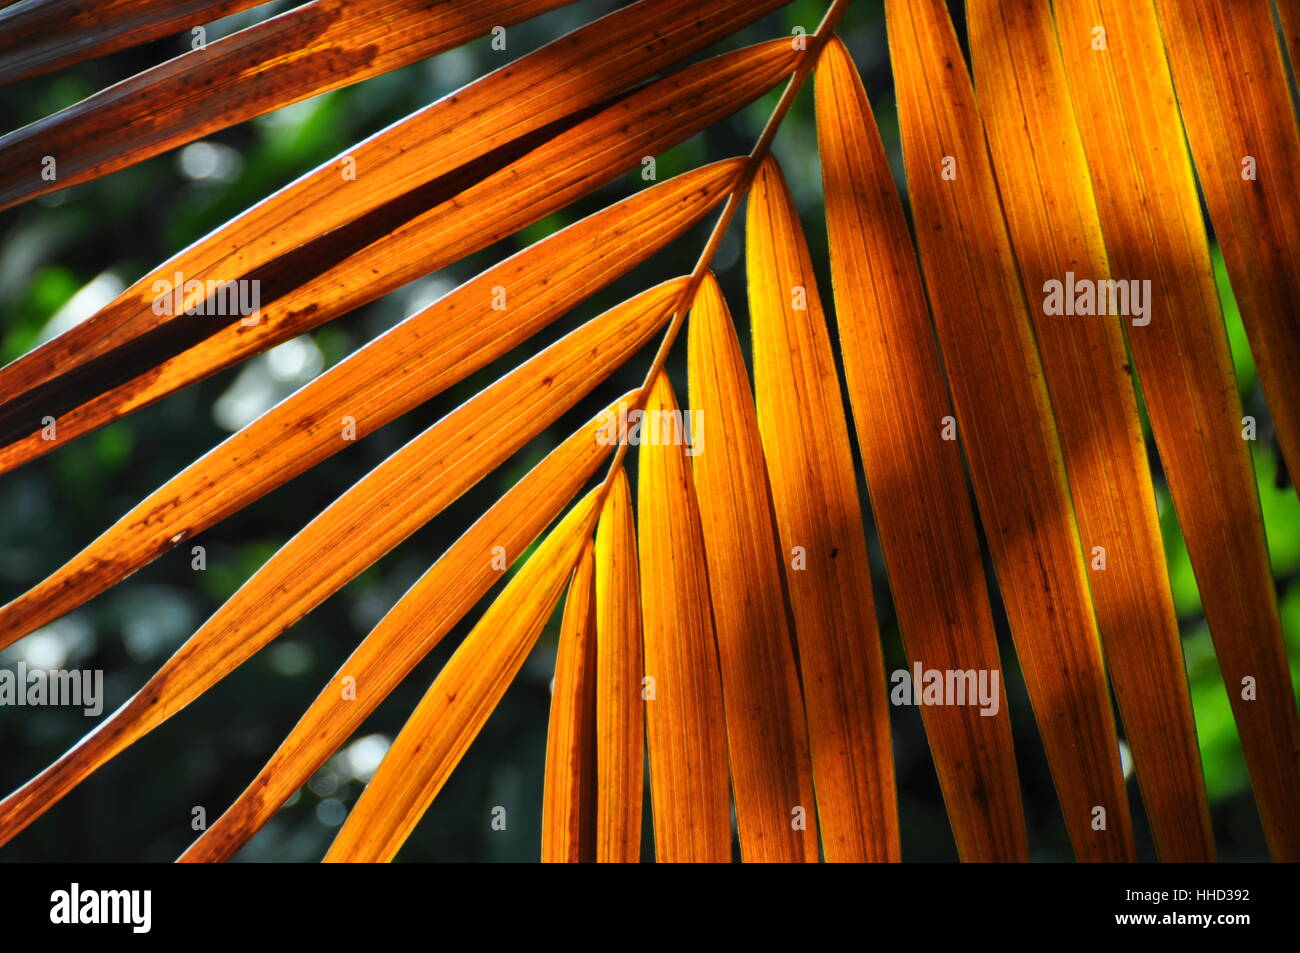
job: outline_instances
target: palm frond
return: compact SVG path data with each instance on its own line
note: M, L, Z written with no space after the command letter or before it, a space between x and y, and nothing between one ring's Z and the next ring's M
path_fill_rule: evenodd
M1094 860L1132 860L1134 847L1096 621L1083 568L1062 453L972 89L953 27L942 0L907 3L888 0L886 9L899 98L899 121L921 260L971 478L1024 675L1076 856Z
M505 566L527 550L575 497L613 448L594 439L627 395L567 438L512 487L435 562L350 655L246 790L180 858L188 862L222 861L231 858L324 763L498 581Z
M543 862L584 862L596 859L596 802L598 789L596 747L597 657L595 575L593 547L589 541L582 551L568 591L558 643L547 742L543 797L541 858Z
M900 851L891 740L882 656L876 626L867 550L846 423L833 356L807 247L791 198L773 159L762 164L751 195L746 226L749 300L753 333L757 417L771 480L773 502L804 681L816 689L806 692L809 737L824 852L829 861L897 860Z
M697 491L722 682L741 856L744 861L779 862L818 861L819 852L807 727L783 591L781 557L756 410L737 335L717 281L710 274L700 286L689 326L688 357L692 419L704 422L706 428L692 433L692 475ZM723 437L721 446L709 445L709 433Z
M1243 418L1191 165L1153 2L1122 3L1063 0L1056 5L1057 27L1068 79L1092 178L1112 269L1115 274L1150 276L1150 323L1127 331L1159 454L1191 559L1272 854L1277 859L1300 859L1300 730L1265 542L1252 463L1242 434ZM1092 57L1084 39L1098 22L1105 22L1111 56Z
M705 553L695 488L683 445L669 435L680 419L680 409L665 374L656 375L645 403L644 441L638 454L638 542L645 673L643 684L654 818L655 852L658 862L727 862L731 860L731 803L725 718L713 627Z
M1248 334L1260 379L1287 464L1292 473L1300 473L1300 309L1293 304L1300 299L1300 202L1290 200L1300 192L1300 135L1295 124L1278 121L1289 114L1291 102L1283 51L1278 42L1268 0L1235 3L1230 7L1202 0L1170 7L1168 3L1159 4L1159 21L1198 178ZM1286 0L1278 8L1287 16Z
M913 246L868 99L846 50L836 41L825 50L816 77L818 135L835 301L846 379L871 500L909 663L933 670L998 671L1002 668L986 590L974 515L969 503L959 444L943 438L943 424L952 414ZM999 686L996 714L972 706L924 707L923 719L960 857L970 860L1026 860L1028 849L1004 686Z
M1212 835L1181 644L1123 332L1118 321L1065 320L1041 307L1028 308L1059 433L1095 611L1114 690L1143 791L1146 810L1161 857L1186 862L1213 860ZM1104 241L1049 8L1030 2L991 3L974 0L968 9L974 72L1009 233L1026 293L1032 296L1069 273L1100 280L1111 276Z
M595 859L600 862L639 862L640 856L644 779L646 758L643 648L637 539L631 495L625 472L620 466L607 489L595 536L596 662L596 748ZM622 400L608 411L613 416L630 402Z
M352 421L359 440L508 352L597 290L676 237L721 200L736 177L736 163L719 163L680 176L633 196L542 241L480 275L386 333L252 423L163 485L44 583L0 609L0 647L93 597L167 551L349 445L340 436L345 417ZM208 491L214 485L226 488L220 495ZM398 377L407 380L403 387L391 386Z
M506 163L483 161L524 141L529 151L551 136L532 143L529 137L601 105L680 57L685 57L743 20L734 19L739 2L725 3L684 28L682 18L671 16L681 3L669 4L666 19L657 12L664 0L642 0L466 86L362 142L311 171L156 268L104 308L63 335L0 370L0 401L5 409L18 395L132 340L159 323L153 308L156 281L170 282L178 271L191 281L230 280L253 273L290 252L350 226L366 237L349 240L357 247L341 246L345 252L355 251L407 219L446 199ZM665 38L643 51L646 30ZM344 177L350 164L365 181Z
M0 650L81 607L159 557L527 345L531 353L359 478L256 569L129 700L0 806L2 846L102 766L207 692L526 449L542 459L453 541L356 646L243 792L179 859L224 862L246 846L477 608L478 617L411 713L328 849L326 861L394 860L548 631L557 634L539 813L543 861L785 862L900 861L906 844L915 727L892 730L890 703L918 669L987 679L974 699L916 702L960 859L1027 861L1038 805L1021 797L1004 658L999 597L1075 857L1091 861L1132 861L1150 836L1160 860L1213 860L1216 850L1156 491L1170 487L1274 859L1300 859L1300 730L1246 426L1196 184L1201 186L1254 352L1283 456L1300 467L1300 335L1292 300L1300 296L1300 137L1292 102L1300 3L1268 0L968 0L969 71L946 0L885 0L904 177L897 185L862 75L836 31L850 3L831 0L814 32L708 51L782 6L781 0L638 0L516 59L346 150L169 258L85 320L0 369L0 474L17 470L143 408L514 236L580 201L589 212L597 191L785 85L747 156L702 165L601 208L490 266L352 353L165 482L64 565L0 608ZM324 91L342 88L570 4L573 0L314 0L138 74L0 139L0 210L99 177ZM0 83L17 82L252 6L244 2L0 0ZM810 76L826 230L809 233L771 149ZM1140 314L1054 314L1037 296L1075 273L1100 282L1148 281ZM690 273L655 284L640 269L717 210ZM743 254L753 383L748 368L727 233L747 201ZM206 312L231 281L262 289L254 315ZM1131 820L1112 688L1149 824ZM538 338L593 299L619 303L545 346ZM673 350L683 329L689 406L675 398ZM602 410L556 445L547 432L571 411ZM816 281L824 248L834 294L824 305ZM653 842L642 843L647 780ZM1144 404L1159 457L1146 450ZM628 365L657 341L647 366Z
M355 0L347 4L315 0L129 78L53 115L0 138L0 163L10 171L0 178L0 209L99 177L230 126L330 90L385 73L465 43L474 38L570 3L574 0L477 0L471 7L448 0ZM62 161L57 179L47 180L41 173L45 155ZM135 120L148 115L147 125Z
M322 271L305 276L249 319L211 322L211 314L188 315L190 282L207 280L185 275L186 301L158 328L155 286L137 314L137 327L124 329L126 341L139 336L146 360L142 369L140 352L104 351L103 343L86 351L100 353L95 366L109 368L107 381L97 380L95 367L81 368L11 401L9 413L0 414L0 432L23 435L10 466L49 448L39 421L53 412L63 440L92 430L274 345L309 330L510 235L639 165L641 160L683 140L763 94L792 70L797 55L784 40L770 42L696 64L653 84L571 128L484 179L379 237ZM181 351L159 361L151 346ZM186 325L206 334L195 343L187 340ZM78 356L68 362L73 368L87 360ZM78 349L71 340L59 347ZM170 327L180 340L167 336Z
M575 561L588 544L596 491L592 491L561 521L492 604L438 676L398 736L328 851L325 862L391 860L487 719L521 665L554 610Z
M10 83L156 39L191 23L206 22L258 5L262 0L104 0L89 5L75 0L32 0L12 9L0 9L0 83ZM15 4L18 0L7 0L0 8Z
M90 743L72 751L32 785L10 796L12 801L38 813L9 812L0 823L0 844L99 766L193 700L427 522L527 442L648 341L665 320L681 284L679 280L652 288L587 324L517 368L421 434L343 494L267 561L186 643L138 694L95 730Z

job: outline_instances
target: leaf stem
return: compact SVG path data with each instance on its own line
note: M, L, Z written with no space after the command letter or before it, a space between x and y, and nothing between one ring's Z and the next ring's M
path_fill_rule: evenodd
M739 207L751 187L761 163L768 155L776 133L847 8L851 0L833 0L815 31L808 39L804 53L747 158L674 309L674 313L641 387L637 392L631 409L643 411L653 380L662 370L693 303L694 298ZM599 492L590 518L593 530L613 481L627 453L628 443L620 440Z

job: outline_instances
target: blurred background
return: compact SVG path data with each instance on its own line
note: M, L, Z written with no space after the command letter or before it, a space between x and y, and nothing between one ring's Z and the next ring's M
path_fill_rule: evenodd
M326 93L106 177L0 213L0 364L9 361L93 313L146 272L252 204L363 139L461 86L621 5L607 0L586 0L509 29L504 53L483 40L353 87ZM198 834L190 827L196 806L213 822L249 782L349 653L418 576L507 488L599 407L640 383L651 354L644 353L461 500L193 704L95 774L4 849L0 861L173 860ZM326 368L491 264L647 184L636 169L582 202L452 266L0 478L0 602L14 598L63 563L159 484ZM549 341L653 283L691 271L713 216L525 347L195 538L207 551L207 571L192 571L189 545L181 546L107 593L0 654L2 665L104 669L105 713L117 708L281 545L330 502L415 434ZM558 619L553 619L513 686L398 857L405 861L525 861L538 859L545 741ZM1232 862L1267 858L1233 721L1173 508L1158 472L1157 493L1220 858ZM237 857L247 861L318 861L410 711L487 601L416 669L355 736ZM1259 420L1259 439L1251 445L1294 678L1300 675L1300 505L1285 479L1242 325L1216 246L1215 261L1244 409ZM904 860L957 859L917 708L892 708ZM186 33L8 88L0 102L0 131L15 129L190 48ZM1072 857L1014 651L994 594L1032 854L1042 861ZM49 764L96 723L76 709L0 709L0 787L7 793ZM825 228L809 83L781 129L774 147L799 204L829 311ZM840 30L863 75L900 188L905 192L881 2L864 0L851 6ZM779 91L657 159L659 180L709 161L748 153ZM714 53L816 25L827 4L798 0L714 48ZM876 601L888 671L906 666L864 486L861 492L872 552ZM747 348L741 217L729 232L714 263ZM207 25L208 42L294 5L279 1ZM1126 748L1124 758L1141 859L1155 859ZM685 400L684 347L669 364L678 393ZM492 809L506 807L506 830L492 830Z

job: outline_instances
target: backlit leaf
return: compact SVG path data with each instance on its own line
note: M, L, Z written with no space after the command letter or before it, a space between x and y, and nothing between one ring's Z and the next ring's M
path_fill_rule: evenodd
M972 0L967 8L975 77L993 161L1060 436L1095 611L1108 666L1159 855L1167 861L1200 862L1214 860L1214 846L1182 650L1155 504L1155 497L1121 325L1129 317L1072 313L1074 307L1047 310L1053 286L1074 303L1074 278L1101 289L1111 274L1081 141L1074 118L1050 8L1034 0Z
M798 646L823 849L828 862L900 860L899 830L884 668L871 589L870 568L845 415L827 327L816 288L811 258L792 200L774 160L765 160L750 195L746 228L746 249L758 423L770 475L774 508Z
M478 0L472 5L446 0L315 0L189 52L113 85L69 107L0 138L0 209L99 177L230 126L336 88L358 82L462 45L500 25L510 25L570 3L574 0ZM58 177L48 181L42 174L44 156L58 160ZM0 83L6 80L5 43L0 43ZM6 34L0 12L0 37Z
M590 519L594 503L594 489L551 532L485 613L437 677L397 737L329 849L325 862L385 862L392 859L468 748L517 673L551 615L584 545L590 541Z
M352 419L359 440L511 350L604 285L663 246L704 215L734 183L738 164L720 163L669 180L587 218L494 267L398 325L284 401L164 484L49 579L0 609L0 647L93 597L154 559L347 446L339 437L342 418ZM49 442L37 440L10 448L18 452L48 448ZM498 308L497 288L505 289L505 308ZM9 458L0 450L0 468Z
M656 859L660 862L728 862L732 859L730 792L725 719L702 536L693 483L682 440L684 432L680 410L664 373L657 374L646 401L638 451L638 543L644 642L646 718Z
M197 24L204 24L257 5L265 0L97 0L92 4L81 0L30 0L12 9L0 9L0 84L12 82L156 39ZM16 4L18 0L7 0L0 8Z
M604 412L557 447L475 522L391 609L340 668L245 791L179 859L188 862L228 861L276 812L288 798L310 780L340 746L501 577L501 565L520 556L573 499L613 448L597 439L605 424Z
M639 165L643 156L666 150L765 93L793 68L797 55L786 41L772 41L700 62L636 91L478 181L455 184L431 209L410 208L396 221L381 212L355 234L327 235L323 249L278 247L289 254L252 271L222 253L218 270L203 263L205 257L218 255L250 228L274 241L285 239L278 231L267 232L261 205L217 246L207 241L193 261L184 253L136 284L105 309L0 371L0 440L36 439L42 417L57 417L60 435L72 436L128 413L273 345L315 327L508 236ZM218 299L221 314L183 313L193 308L207 309L206 296L241 289L249 300L265 281L268 293L253 314L231 316L229 302ZM331 175L319 184L336 203L346 193L369 190L369 177L346 183ZM215 291L207 282L258 281L258 285L223 285ZM186 288L181 302L167 289ZM459 142L469 134L464 127L454 130ZM313 222L310 235L320 234L320 222Z
M886 0L887 28L899 104L900 129L921 262L955 409L956 422L1021 665L1075 854L1081 860L1131 861L1134 847L1113 714L1059 440L1002 212L972 86L943 0Z
M542 862L581 862L595 859L596 804L596 637L593 554L590 542L583 550L568 590L558 644L547 740L542 813Z
M1300 473L1300 303L1300 137L1292 109L1287 73L1268 0L1238 0L1229 6L1213 0L1193 0L1171 4L1164 0L1158 5L1159 19L1200 184L1228 270L1276 433L1291 473Z
M93 770L211 687L438 513L547 426L650 339L667 318L680 291L681 280L657 286L593 320L511 372L411 441L321 512L269 560L217 611L136 695L63 758L0 804L0 844L7 840Z
M908 661L928 670L998 673L1002 668L984 581L983 563L957 441L944 440L938 422L952 414L909 230L868 101L847 50L833 40L821 55L816 75L817 123L835 299L846 378L875 517ZM924 706L921 711L960 858L971 861L1024 861L1029 857L1003 680L998 678L995 715L978 705Z
M596 748L597 752L596 831L596 859L600 862L628 863L640 861L643 793L646 758L641 610L637 544L630 492L624 470L620 467L605 499L596 532L595 547L596 651ZM621 401L613 412L628 405Z
M715 278L708 274L698 290L690 318L688 355L692 422L691 468L698 498L720 665L741 855L745 862L818 862L819 846L804 706L792 650L792 637L787 617L777 535L754 402L734 326Z
M1113 274L1150 283L1150 322L1126 329L1162 465L1186 543L1244 751L1269 847L1275 860L1300 860L1300 732L1265 540L1253 468L1242 433L1242 415L1196 187L1156 13L1152 0L1058 0L1055 7L1059 43L1088 161ZM1095 24L1104 22L1109 52L1099 57L1087 41Z

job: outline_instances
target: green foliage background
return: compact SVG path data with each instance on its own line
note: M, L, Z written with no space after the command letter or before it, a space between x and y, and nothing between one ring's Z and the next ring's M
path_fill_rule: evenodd
M172 153L0 215L0 361L7 362L101 305L155 265L286 183L427 103L619 5L605 0L586 0L509 30L507 52L493 51L485 39L361 85L327 93ZM123 859L172 860L193 838L193 808L202 807L211 823L246 785L357 642L447 545L557 441L604 402L640 383L649 354L630 363L592 397L446 512L202 698L102 770L0 852L0 860ZM62 563L156 486L311 376L493 262L645 185L638 171L518 235L278 349L222 374L0 479L0 601L14 597ZM538 347L533 343L196 538L207 550L208 570L192 571L189 546L179 548L105 595L0 655L0 663L104 669L107 712L124 702L253 571L320 509L416 433ZM530 860L539 856L542 773L555 633L554 621L485 730L400 855L401 860ZM1159 502L1220 855L1225 861L1266 857L1234 725L1174 512L1158 473ZM240 860L315 860L321 856L382 751L467 628L463 623L372 717L359 734L241 853ZM1293 671L1300 678L1300 503L1277 473L1280 460L1237 309L1216 247L1215 259L1243 402L1260 423L1252 448ZM892 710L905 860L955 860L943 805L916 709ZM186 34L11 87L0 101L0 128L15 129L189 48ZM1069 859L1070 851L1005 622L998 616L1032 852L1037 859ZM2 709L0 715L0 787L10 791L53 760L95 723L76 712L58 709ZM810 87L787 119L774 146L802 211L827 305L831 304ZM901 187L901 159L881 4L862 1L851 8L840 31L864 76ZM657 159L660 180L701 163L748 152L777 97L775 93ZM544 334L548 341L651 283L689 271L704 240L702 226ZM723 44L726 49L816 25L825 4L800 0ZM744 268L738 226L723 243L715 265L745 338ZM878 611L889 669L906 666L869 512ZM208 42L292 4L274 2L208 26ZM1127 760L1141 858L1154 856ZM490 829L491 809L507 807L507 830ZM688 391L679 354L671 366L682 398Z

